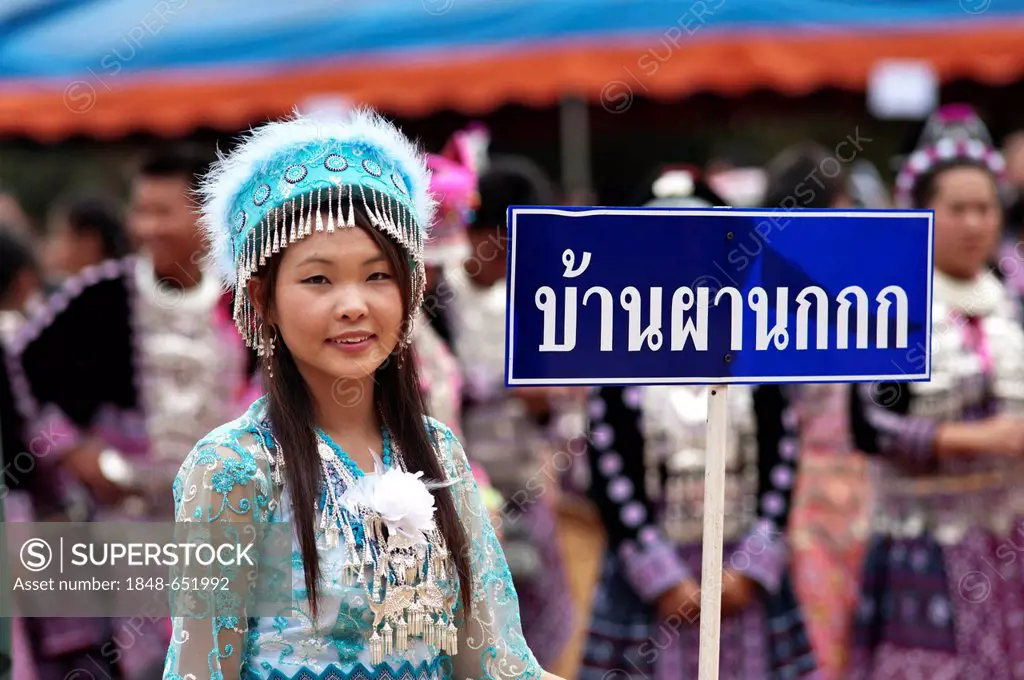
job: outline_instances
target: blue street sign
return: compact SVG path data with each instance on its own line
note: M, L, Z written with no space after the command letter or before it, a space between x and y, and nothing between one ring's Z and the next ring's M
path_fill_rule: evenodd
M507 386L922 381L930 380L933 217L932 211L786 211L729 209L513 207L509 207L508 298L506 321L506 382Z

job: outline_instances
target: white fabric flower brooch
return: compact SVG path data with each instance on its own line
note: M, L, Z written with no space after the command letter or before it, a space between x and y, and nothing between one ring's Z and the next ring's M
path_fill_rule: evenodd
M376 453L372 451L375 461L375 471L371 474L365 474L358 478L342 497L342 503L348 511L358 515L360 506L379 515L390 532L400 534L417 543L426 543L428 534L436 529L434 518L435 500L431 490L454 485L455 481L439 482L424 480L422 471L413 473L397 468L385 469Z

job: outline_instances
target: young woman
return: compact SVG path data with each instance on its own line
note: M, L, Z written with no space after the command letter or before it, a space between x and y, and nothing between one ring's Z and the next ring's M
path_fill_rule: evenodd
M1003 160L979 138L943 138L911 154L896 182L899 205L935 210L931 378L930 382L856 386L853 391L851 422L858 448L872 455L875 507L857 615L851 677L881 680L895 677L1015 679L1024 667L1024 573L1019 556L1024 498L1024 338L1013 298L989 265L1002 229L998 179ZM922 362L924 348L907 352L908 367Z
M179 521L217 524L227 522L286 523L293 534L293 602L275 617L220 608L206 619L176 617L164 678L302 679L548 678L522 637L517 598L507 566L460 442L446 425L425 416L415 362L411 357L410 324L419 310L424 288L423 248L435 210L423 157L395 127L372 112L358 109L341 120L295 119L263 126L216 166L203 185L203 214L216 261L236 294L235 320L244 338L263 355L266 393L241 417L213 431L196 445L181 469L173 490Z
M580 680L607 680L696 678L698 673L703 491L707 389L701 386L600 388L589 403L591 496L600 513L608 538L608 550L595 596ZM786 388L771 385L754 388L730 386L730 427L727 461L724 573L722 577L722 610L720 678L724 680L760 680L809 677L816 665L788 574L786 529L797 466L797 430L799 418ZM668 169L654 182L652 206L707 207L723 204L704 183L696 181L686 169Z

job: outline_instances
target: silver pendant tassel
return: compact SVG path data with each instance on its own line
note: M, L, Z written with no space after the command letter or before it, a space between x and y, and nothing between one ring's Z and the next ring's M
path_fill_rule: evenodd
M396 637L395 646L397 651L406 651L408 648L408 626L404 618L400 618L396 627Z
M385 622L382 630L383 634L382 638L383 642L383 655L388 656L393 653L393 630L389 623Z
M383 652L382 641L378 633L375 631L372 636L369 643L370 651L370 659L371 665L379 665L383 663Z
M334 203L332 199L332 188L329 186L327 190L328 194L327 200L328 214L326 229L328 233L333 233L335 230L334 207Z
M324 230L321 207L321 189L317 190L316 208L315 206L316 214L315 223L317 232L323 232Z

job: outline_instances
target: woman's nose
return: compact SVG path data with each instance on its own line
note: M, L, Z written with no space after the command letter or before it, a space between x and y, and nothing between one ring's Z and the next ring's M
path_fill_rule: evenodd
M984 211L979 209L967 210L964 216L964 225L967 230L972 233L977 233L986 230L986 216Z
M368 305L365 297L357 287L353 286L338 287L337 296L334 303L335 314L337 318L351 319L360 318L366 315L368 311Z

